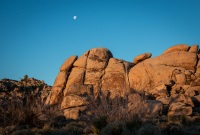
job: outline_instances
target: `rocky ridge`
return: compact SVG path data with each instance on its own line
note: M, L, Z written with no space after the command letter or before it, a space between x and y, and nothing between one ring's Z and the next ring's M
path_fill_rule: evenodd
M185 44L181 44L170 47L159 56L150 59L152 53L147 53L141 54L134 58L133 62L128 62L120 59L114 58L111 52L105 48L94 48L84 53L81 57L73 56L69 57L60 68L60 69L50 93L46 101L46 105L60 105L66 118L71 119L78 119L81 112L84 112L93 99L97 99L100 94L102 94L112 99L119 97L123 98L128 97L128 108L131 112L134 108L134 104L133 99L137 98L138 103L142 99L141 95L145 96L145 109L148 110L150 115L161 114L166 114L170 116L189 115L189 116L200 115L200 73L199 50L198 45L189 46Z
M0 80L0 103L4 101L5 99L9 99L9 100L14 97L23 98L27 98L25 97L31 96L35 97L35 98L39 96L41 101L42 102L44 103L51 90L51 86L48 85L43 81L38 80L34 78L28 78L28 76L25 76L23 80L22 78L20 81L8 79L4 79Z

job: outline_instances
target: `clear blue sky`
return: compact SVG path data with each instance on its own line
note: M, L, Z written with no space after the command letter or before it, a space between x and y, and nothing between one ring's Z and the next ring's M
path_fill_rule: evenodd
M105 47L111 50L114 56L131 62L136 55L146 52L151 52L155 56L160 55L164 50L173 45L181 43L185 43L191 45L196 44L200 44L200 0L0 0L0 79L5 78L15 79L17 80L21 78L26 74L32 77L42 80L51 85L53 85L54 80L59 71L59 68L65 60L67 58L72 55L81 55L87 50L98 47ZM73 16L77 16L77 20L73 20Z

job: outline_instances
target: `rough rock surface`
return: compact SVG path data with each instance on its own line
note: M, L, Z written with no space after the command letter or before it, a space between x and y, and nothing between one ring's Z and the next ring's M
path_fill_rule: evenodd
M92 101L98 98L100 92L109 98L114 99L118 97L125 98L128 96L128 100L127 104L129 112L133 111L139 102L143 102L145 109L148 110L149 115L155 115L167 111L169 115L189 115L198 114L194 110L199 110L200 102L200 64L199 60L200 56L199 52L198 45L189 46L185 44L181 44L170 47L162 55L152 58L151 58L151 53L147 53L139 55L134 59L133 63L118 59L113 57L112 53L106 48L95 48L85 52L83 55L78 58L75 56L69 57L61 67L58 76L56 77L54 85L49 96L49 100L45 104L51 105L60 104L66 118L73 119L77 119L82 111L83 112ZM145 96L146 100L141 97L141 95ZM139 94L130 94L134 92Z
M180 44L173 46L168 49L162 53L164 54L176 51L188 51L189 47L187 44Z
M52 89L52 87L47 85L44 81L41 81L34 78L30 78L26 77L28 78L22 79L20 81L8 79L4 79L0 80L0 104L3 104L4 100L9 100L13 97L18 97L16 98L21 99L29 97L36 97L41 98L37 100L41 100L42 103L45 103L49 94Z
M145 54L141 54L135 57L133 61L134 64L136 64L140 62L145 60L146 59L150 58L152 54L150 53L143 53Z

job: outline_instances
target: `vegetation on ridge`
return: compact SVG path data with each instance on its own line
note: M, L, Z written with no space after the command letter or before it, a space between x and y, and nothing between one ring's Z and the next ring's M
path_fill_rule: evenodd
M83 114L81 116L78 120L70 120L65 118L60 110L55 106L50 107L44 105L47 96L51 89L51 87L47 85L43 82L27 76L20 80L21 81L17 81L6 79L2 79L0 82L0 134L6 135L9 134L13 134L17 135L24 134L67 134L74 135L85 134L120 135L167 135L178 134L185 135L189 134L194 135L198 135L200 132L200 126L198 124L200 117L194 118L189 116L173 117L162 116L148 117L146 115L145 109L141 108L144 106L143 102L138 103L136 99L135 100L137 110L130 113L127 109L127 98L120 98L110 99L102 95L97 99L92 102L88 105L88 109L89 115Z

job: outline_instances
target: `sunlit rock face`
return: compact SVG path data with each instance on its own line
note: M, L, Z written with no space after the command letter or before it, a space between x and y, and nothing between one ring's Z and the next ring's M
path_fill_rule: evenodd
M60 72L59 72L47 101L46 104L51 105L60 105L66 118L73 119L77 119L82 111L86 110L87 106L94 100L98 98L99 94L103 94L109 98L114 99L117 97L131 97L133 92L144 96L149 100L145 101L145 106L147 110L153 110L150 108L156 108L151 113L154 115L162 110L164 105L166 109L167 107L168 115L191 115L195 112L191 108L199 108L200 82L200 71L199 52L198 45L190 46L185 44L181 44L170 47L159 56L151 58L151 53L147 53L141 54L135 57L131 63L117 58L113 58L112 52L105 48L96 48L86 51L81 57L73 56L69 57L60 68ZM134 103L130 100L128 102L129 110L133 110ZM151 96L151 101L147 98Z

